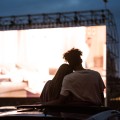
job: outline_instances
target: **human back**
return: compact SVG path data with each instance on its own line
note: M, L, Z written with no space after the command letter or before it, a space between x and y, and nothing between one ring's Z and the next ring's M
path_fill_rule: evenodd
M104 83L103 85L102 80L99 73L95 71L89 69L85 69L87 70L76 71L66 76L65 77L63 82L62 91L61 89L61 94L65 96L70 94L71 95L72 95L70 102L71 103L80 103L88 105L102 105L102 103L101 96L99 95L104 88ZM68 92L68 93L66 92L67 90Z

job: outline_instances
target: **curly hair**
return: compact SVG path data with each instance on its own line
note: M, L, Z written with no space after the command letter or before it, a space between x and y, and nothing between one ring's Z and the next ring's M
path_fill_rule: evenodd
M80 64L81 62L82 64L82 58L81 60L82 52L82 51L78 49L74 48L71 49L63 54L63 59L64 59L73 67L74 67Z

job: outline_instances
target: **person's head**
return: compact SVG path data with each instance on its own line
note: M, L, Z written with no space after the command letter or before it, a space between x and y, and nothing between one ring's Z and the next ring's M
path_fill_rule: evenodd
M71 66L69 64L63 63L58 69L53 79L52 80L56 83L56 87L58 83L59 84L59 88L62 84L63 78L67 75L73 72L73 70Z
M82 51L81 51L78 49L73 48L63 54L63 58L67 61L74 70L77 68L75 67L82 66L82 61L81 57L82 55Z
M62 78L66 75L73 72L73 70L69 64L63 63L58 69L54 77L58 76Z

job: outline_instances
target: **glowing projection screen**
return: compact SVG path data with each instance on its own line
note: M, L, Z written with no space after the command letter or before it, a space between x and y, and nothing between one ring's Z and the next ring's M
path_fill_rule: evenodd
M91 26L89 27L76 27L54 28L36 29L22 30L0 31L0 97L39 97L45 83L53 78L58 68L61 64L65 62L63 59L63 53L70 49L74 47L75 48L81 49L83 52L83 66L88 69L90 69L97 70L101 75L106 85L106 26Z

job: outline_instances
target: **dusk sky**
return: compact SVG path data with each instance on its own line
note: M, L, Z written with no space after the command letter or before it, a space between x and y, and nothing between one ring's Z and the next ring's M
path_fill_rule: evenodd
M104 0L0 0L0 16L4 16L21 15L33 14L46 13L64 12L71 11L76 11L89 10L93 10L104 9L105 7ZM107 7L113 14L117 25L118 33L120 33L120 0L107 0Z
M48 13L63 12L72 11L76 11L93 10L104 9L105 7L105 5L104 0L0 0L0 16L5 16L22 15L33 14ZM120 0L107 0L107 7L113 14L117 25L118 33L120 33Z
M105 9L105 5L104 0L0 0L0 14L1 18L3 16L23 15L31 14L49 13L63 12L74 11L79 11L92 10ZM107 7L113 14L115 19L118 31L119 37L120 38L120 5L120 0L108 0Z
M91 10L104 9L105 7L104 0L0 0L0 16L4 16L19 15L29 14L44 13L59 12L74 11ZM107 7L113 14L115 16L116 22L119 22L120 18L120 0L108 0Z

